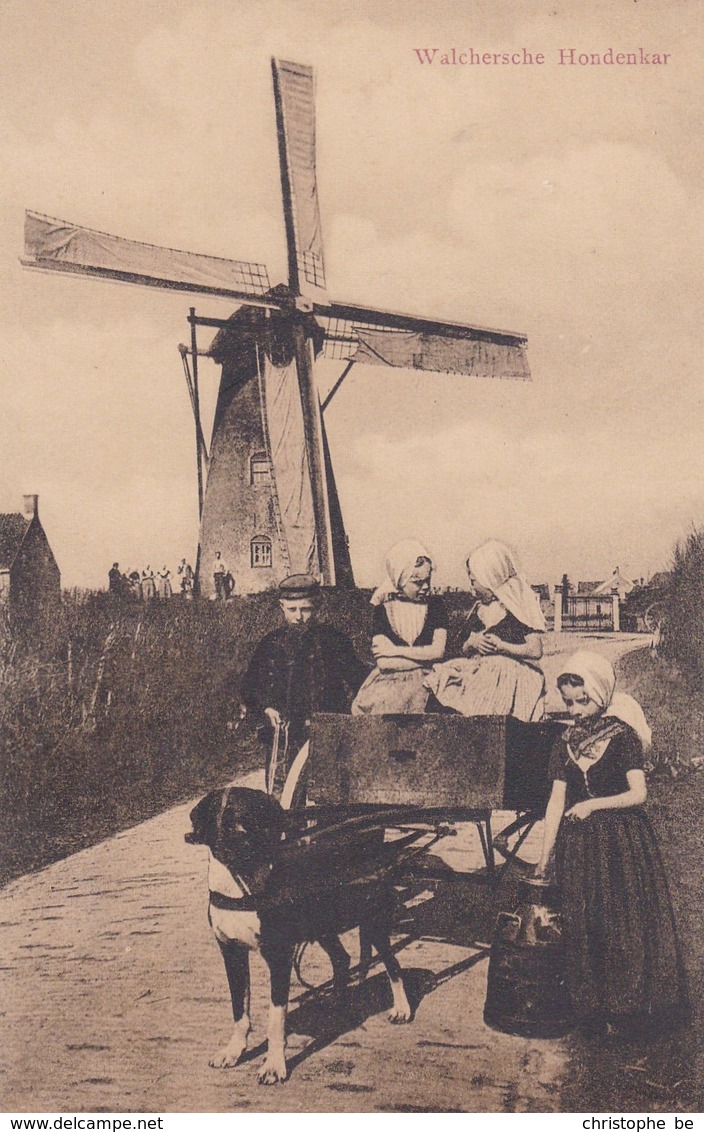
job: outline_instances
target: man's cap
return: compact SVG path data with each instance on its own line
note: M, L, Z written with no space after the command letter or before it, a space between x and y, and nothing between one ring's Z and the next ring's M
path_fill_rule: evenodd
M285 578L279 585L278 589L279 597L284 600L297 600L317 596L320 592L320 583L314 576L307 574L296 574Z

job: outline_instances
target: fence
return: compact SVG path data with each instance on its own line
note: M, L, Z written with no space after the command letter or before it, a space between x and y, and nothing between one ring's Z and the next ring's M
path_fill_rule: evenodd
M555 631L595 631L618 632L620 628L619 607L619 600L617 595L594 596L590 595L562 595L558 592L555 596L555 618L554 627Z

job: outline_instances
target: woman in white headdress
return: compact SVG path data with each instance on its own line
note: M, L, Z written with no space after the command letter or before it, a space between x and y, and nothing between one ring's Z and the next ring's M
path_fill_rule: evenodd
M647 796L643 757L650 747L651 733L640 704L630 696L615 692L616 679L611 663L601 655L581 650L565 662L556 683L574 723L554 747L549 768L552 790L547 809L538 875L545 875L554 853L555 870L560 887L568 989L577 1018L589 1024L619 1024L641 1034L647 1025L686 1021L689 1015L688 994L668 887L657 843L643 806Z
M448 621L446 608L441 598L430 593L433 562L425 547L415 539L407 539L395 545L387 554L386 565L387 577L372 595L371 602L374 607L372 650L376 666L360 689L352 705L351 714L424 713L431 695L424 681L432 665L445 655Z
M485 715L511 715L525 721L540 719L543 713L545 682L540 662L542 655L542 633L547 629L538 598L519 571L514 553L502 542L489 540L476 549L466 561L470 585L477 599L469 614L466 638L462 647L463 658L435 665L426 682L440 703L466 716Z

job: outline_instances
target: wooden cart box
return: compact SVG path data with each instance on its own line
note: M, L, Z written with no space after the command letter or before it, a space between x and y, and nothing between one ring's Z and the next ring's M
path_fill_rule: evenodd
M453 715L423 715L351 716L319 714L312 720L308 789L310 798L319 804L396 804L428 807L499 808L503 800L506 736L506 719L500 716L465 718Z
M528 724L502 716L462 717L458 715L400 715L354 716L321 714L314 716L311 729L308 788L309 798L319 804L393 804L434 808L543 810L549 793L547 770L550 751L563 726L550 721Z

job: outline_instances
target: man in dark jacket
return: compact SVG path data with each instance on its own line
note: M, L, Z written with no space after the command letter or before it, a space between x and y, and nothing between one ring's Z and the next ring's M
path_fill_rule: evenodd
M279 601L285 624L265 636L257 645L241 686L241 698L246 708L260 713L267 722L267 779L270 791L279 794L293 759L308 738L311 715L317 712L349 713L351 700L368 674L367 668L357 657L349 639L329 624L319 621L320 587L316 579L308 575L294 575L284 580L279 587ZM274 775L270 775L271 749L275 737L279 738L278 760Z
M119 568L119 563L115 562L112 566L108 573L109 583L109 593L115 597L120 597L124 596L125 590L125 580Z

